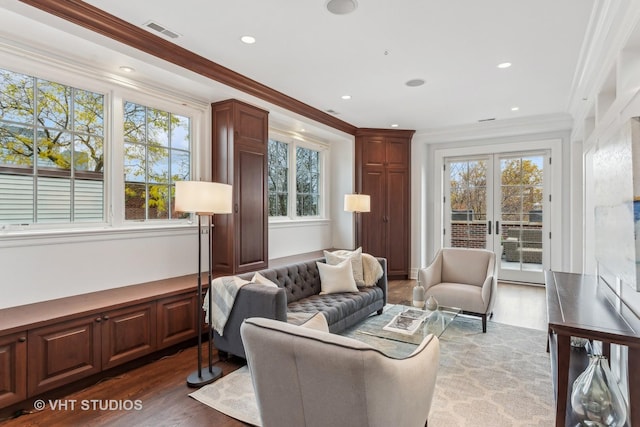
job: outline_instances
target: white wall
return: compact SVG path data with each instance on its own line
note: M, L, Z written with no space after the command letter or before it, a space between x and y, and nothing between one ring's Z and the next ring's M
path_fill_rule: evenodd
M0 239L0 308L4 308L145 282L197 272L197 248L196 227L184 226L164 230L128 231L75 234L66 233L56 237L40 237L32 236L21 238L15 237ZM203 266L206 266L206 252L203 258ZM206 248L207 241L202 246Z

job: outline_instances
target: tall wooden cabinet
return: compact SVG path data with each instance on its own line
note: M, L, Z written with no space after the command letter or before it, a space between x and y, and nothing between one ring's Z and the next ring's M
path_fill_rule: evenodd
M268 208L267 173L268 112L236 100L228 100L212 104L212 181L231 184L233 188L233 213L229 215L216 215L214 225L214 272L226 274L234 274L266 268L268 264Z
M394 278L407 278L409 271L410 243L410 167L411 139L414 131L405 130L359 129L356 134L356 188L359 193L371 195L371 212L359 214L359 220L357 224L360 241L355 244L362 246L364 252L387 258L388 276Z

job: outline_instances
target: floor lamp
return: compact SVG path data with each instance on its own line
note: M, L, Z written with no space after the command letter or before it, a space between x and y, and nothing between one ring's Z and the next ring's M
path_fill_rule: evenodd
M346 194L344 197L344 211L351 212L355 213L355 248L360 247L359 234L359 214L363 212L370 212L370 196L361 194Z
M209 257L208 274L209 286L211 291L213 256L213 214L232 213L232 186L225 184L200 181L177 181L175 191L175 207L176 211L195 213L198 218L198 274L197 283L198 307L197 311L198 369L187 378L188 387L199 387L210 383L221 377L222 373L221 369L213 366L212 360L211 315L213 309L212 302L212 291L208 293L209 312L208 319L208 370L202 370L202 330L203 310L202 306L203 300L202 277L202 269L201 262L202 258L201 231L201 220L203 216L208 216L209 234Z

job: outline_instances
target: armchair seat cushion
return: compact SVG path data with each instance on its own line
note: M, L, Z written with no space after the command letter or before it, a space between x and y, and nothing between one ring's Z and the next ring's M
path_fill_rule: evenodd
M482 288L477 286L471 286L464 284L447 282L443 282L429 288L429 294L435 297L439 304L446 306L455 307L467 311L477 313L486 313L489 301L483 301L482 296Z

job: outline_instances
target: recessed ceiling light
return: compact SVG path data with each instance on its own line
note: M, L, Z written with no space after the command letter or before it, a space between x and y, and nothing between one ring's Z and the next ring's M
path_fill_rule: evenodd
M344 100L349 100L351 99L351 95L344 95L340 97Z
M421 79L413 79L406 82L405 85L411 87L417 87L425 84L425 80Z
M255 37L247 35L240 37L240 39L241 41L246 44L254 44L256 41Z
M391 124L390 127L395 128L399 127L399 125L395 123L393 124Z
M341 15L348 14L354 11L358 7L356 0L330 0L326 3L326 7L331 14Z
M120 66L119 69L124 72L129 73L130 73L136 70L135 69L129 66Z
M512 106L511 111L518 111L519 109L519 107L515 106L517 107L513 107Z
M511 67L513 65L509 62L504 62L499 64L498 63L497 67L503 69Z

